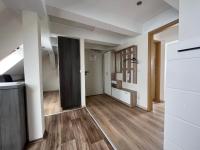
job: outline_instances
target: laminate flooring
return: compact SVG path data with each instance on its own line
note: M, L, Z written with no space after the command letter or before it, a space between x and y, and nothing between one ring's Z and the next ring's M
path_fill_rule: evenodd
M108 96L104 95L95 96L87 97L87 108L111 141L115 146L119 150L163 150L164 124L164 103L160 103L154 104L154 112L146 112L139 108L131 108L119 102Z
M47 134L47 138L43 140L40 142L29 144L26 149L29 150L113 150L112 146L111 145L106 138L102 132L98 127L86 109L87 108L81 108L83 109L79 109L71 111L61 113L56 115L46 116L45 119L45 123Z
M57 91L51 91L49 92L44 92L44 100L43 98L44 104L44 115L50 115L62 112L62 107L61 109L60 101L59 92Z

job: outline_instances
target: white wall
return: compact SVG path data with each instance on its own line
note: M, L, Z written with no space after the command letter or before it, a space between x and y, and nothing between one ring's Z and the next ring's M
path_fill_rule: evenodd
M86 49L85 54L85 63L86 71L88 71L88 75L86 77L86 96L93 95L103 94L103 60L103 52L99 51L89 50L91 49Z
M80 69L81 77L81 101L82 107L86 106L86 98L85 94L86 96L85 89L85 41L84 39L80 39L80 65L81 69L80 67L81 71Z
M49 54L44 54L42 58L42 62L43 76L43 91L58 91L59 89L59 79L58 66L52 65L51 66Z
M163 101L165 101L164 96L165 78L165 52L166 54L165 49L165 47L167 43L178 40L178 28L179 30L178 26L174 26L174 27L168 29L162 32L155 35L154 34L154 39L160 41L161 41L161 62L160 79L160 99Z
M160 27L179 18L179 14L177 10L169 10L167 11L166 11L160 14L148 21L143 25L143 31L144 33Z
M29 137L29 141L33 141L37 139L39 139L43 137L45 127L44 124L43 100L42 81L42 70L41 49L40 31L39 18L37 14L33 12L27 11L23 11L23 33L24 55L24 65L25 81L26 87L27 103L28 129Z
M127 83L123 82L123 88L126 88L137 91L137 105L142 108L147 109L147 82L148 77L147 79L148 71L148 33L141 35L135 38L134 38L126 43L118 47L117 50L120 50L124 48L128 47L132 45L137 45L138 49L138 61L137 80L137 84L129 83Z
M178 10L179 10L179 0L163 0L173 7Z
M115 33L111 33L106 31L100 30L94 29L96 30L92 30L84 28L76 27L68 25L64 25L64 24L50 22L51 36L53 37L57 37L58 35L63 36L71 37L72 38L83 38L89 40L90 40L107 43L114 44L120 44L122 40L127 38L127 36L123 36Z
M112 79L111 80L112 66L112 62L111 58L112 60L112 55L111 51L107 51L109 52L104 53L103 60L103 67L104 71L103 69L104 76L103 74L104 86L104 93L108 95L112 95L111 81Z
M200 15L199 11L200 1L198 0L180 0L179 4L180 6L179 12L180 14L180 18L179 20L180 24L180 28L179 32L180 36L180 40L185 40L193 38L198 38L200 34Z
M116 50L120 50L129 46L133 45L137 45L138 47L138 60L139 62L138 67L138 71L137 75L138 79L138 83L137 84L127 83L123 83L123 87L137 91L137 105L142 108L145 109L147 109L148 99L148 32L149 32L172 21L176 20L178 17L178 13L175 9L174 11L167 11L162 13L148 21L143 25L143 34L140 35L134 38L130 38L123 41L123 44L122 44L116 48Z
M22 26L21 17L19 16L15 13L6 8L2 9L0 12L0 47L0 60L5 57L11 52L14 50L23 43L22 34Z

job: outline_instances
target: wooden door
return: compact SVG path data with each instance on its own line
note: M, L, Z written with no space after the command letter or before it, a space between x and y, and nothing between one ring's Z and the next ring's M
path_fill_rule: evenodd
M80 41L76 39L74 39L63 37L58 37L59 60L59 66L60 86L60 92L61 106L63 109L67 109L81 106L81 92L80 73Z

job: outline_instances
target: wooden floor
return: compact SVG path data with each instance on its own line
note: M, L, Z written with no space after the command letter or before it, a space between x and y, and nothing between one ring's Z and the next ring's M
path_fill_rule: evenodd
M82 109L66 112L59 114L45 117L45 121L46 129L48 134L47 139L41 142L30 145L27 148L27 150L111 150L113 149L109 142L107 140L104 135L101 131L97 126L85 108Z
M58 113L62 111L61 104L60 106L60 101L59 92L57 91L53 91L49 92L44 92L44 114L46 115L50 115Z
M87 98L87 107L90 112L94 117L109 138L118 150L162 150L163 148L164 114L164 103L154 104L154 112L147 112L137 108L132 109L120 103L105 95L100 95L98 96L92 96Z

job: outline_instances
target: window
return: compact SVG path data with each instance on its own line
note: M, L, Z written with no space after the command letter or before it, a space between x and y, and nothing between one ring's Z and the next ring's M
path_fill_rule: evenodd
M23 60L24 57L23 52L23 45L20 45L16 50L9 55L0 61L0 75L4 74L14 66L22 60Z

